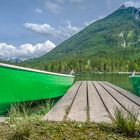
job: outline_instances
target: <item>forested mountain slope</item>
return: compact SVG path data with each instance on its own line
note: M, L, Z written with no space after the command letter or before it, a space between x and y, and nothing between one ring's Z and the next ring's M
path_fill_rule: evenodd
M131 71L135 69L136 71L140 71L140 10L133 7L129 7L121 6L120 8L108 16L91 24L81 31L59 45L54 49L50 52L40 58L27 61L23 64L27 65L31 65L33 67L39 67L39 68L51 71L65 72L69 71L73 69L78 72L97 71Z

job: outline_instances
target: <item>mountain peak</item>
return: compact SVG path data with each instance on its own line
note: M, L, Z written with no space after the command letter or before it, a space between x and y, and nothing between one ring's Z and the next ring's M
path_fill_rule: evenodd
M67 61L67 66L71 64L70 62L75 60L76 58L80 60L87 59L92 59L91 62L96 57L98 61L101 58L106 58L111 54L114 58L117 57L122 59L126 56L123 56L124 52L120 58L120 51L124 51L124 46L128 53L131 49L138 48L140 44L139 35L140 37L140 28L139 24L140 18L140 12L135 7L131 7L127 8L124 4L119 8L120 10L115 11L111 14L101 20L98 21L93 24L91 24L87 27L67 40L63 42L54 48L54 49L38 59L45 62L50 62L52 61L58 63L56 62L60 61L64 62ZM88 60L83 62L84 63L88 62ZM81 61L79 64L78 64L80 68Z
M140 9L140 8L139 8L134 5L132 5L124 4L119 7L121 8L117 8L120 10L121 9L133 8L136 9Z
M122 6L118 9L122 9L126 8L125 4L121 5Z

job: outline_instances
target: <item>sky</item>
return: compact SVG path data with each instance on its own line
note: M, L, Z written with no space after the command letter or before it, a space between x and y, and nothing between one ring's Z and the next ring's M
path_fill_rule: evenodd
M130 6L140 7L140 0L0 0L0 54L0 58L5 59L10 59L16 57L24 59L30 59L28 58L38 57L48 52L56 46L81 30L91 23L104 17L110 14L124 4Z

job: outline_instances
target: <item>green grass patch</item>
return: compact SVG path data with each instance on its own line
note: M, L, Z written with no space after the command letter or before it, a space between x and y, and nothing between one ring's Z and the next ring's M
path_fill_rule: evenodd
M46 139L53 140L63 140L68 139L73 140L77 140L81 139L86 140L98 140L102 139L101 140L107 139L105 140L116 140L121 139L119 140L128 139L139 139L139 137L133 136L135 137L130 137L127 135L122 134L118 132L116 127L114 125L104 124L106 123L100 124L92 123L86 122L88 123L70 122L66 121L62 122L50 122L42 120L39 116L34 116L25 119L21 118L11 119L7 121L4 123L0 124L0 137L1 139L12 140L48 140Z
M116 108L115 111L115 120L113 124L88 122L83 123L72 121L53 122L49 121L42 120L42 115L36 114L28 116L27 110L23 108L24 115L19 114L19 109L13 113L16 117L11 116L6 122L0 123L0 139L9 140L48 140L46 139L53 140L63 140L67 139L72 140L77 140L81 139L86 140L101 140L122 140L126 139L135 140L140 139L140 125L138 121L137 120L137 116L138 115L133 112L130 113L132 114L127 114L127 116L123 110ZM43 109L44 111L44 107L43 105Z
M11 117L9 118L20 117L24 117L24 118L36 115L38 115L42 116L46 114L53 106L55 104L54 100L50 99L46 100L44 100L33 102L24 102L12 104L7 114L7 116Z
M133 110L135 109L131 109L127 110L129 111L129 113L123 110L122 108L120 109L116 107L115 110L115 119L114 123L116 127L116 128L120 133L124 133L125 135L132 136L140 136L140 123L138 121L138 115L140 115Z

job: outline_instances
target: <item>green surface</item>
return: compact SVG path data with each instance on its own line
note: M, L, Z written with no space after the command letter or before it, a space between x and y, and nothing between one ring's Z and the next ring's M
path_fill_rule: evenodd
M46 74L35 72L27 71L23 70L15 69L4 67L1 66L0 69L0 114L6 111L10 104L12 103L26 101L31 101L43 99L59 97L59 96L63 96L66 92L67 90L73 83L74 78L72 77L60 76L56 75Z
M136 95L140 96L140 76L135 76L131 77L131 78L133 85Z

